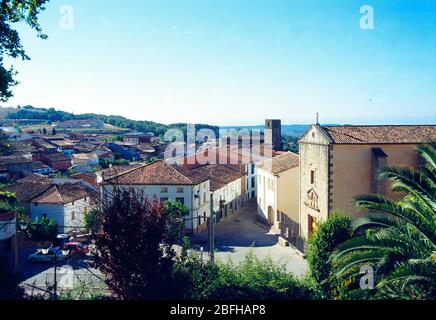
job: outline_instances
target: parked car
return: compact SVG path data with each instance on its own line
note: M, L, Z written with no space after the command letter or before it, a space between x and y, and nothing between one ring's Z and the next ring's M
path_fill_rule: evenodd
M34 253L30 255L29 254L28 260L31 262L49 262L54 263L55 261L55 256L56 254L57 261L61 261L65 259L67 257L66 256L62 254L61 250L56 249L52 248L47 249L49 250L39 249Z
M62 247L67 243L69 242L69 236L66 234L58 234L54 242L54 246L57 247Z
M79 242L69 242L65 244L64 249L68 250L70 256L75 255L86 255L89 251L89 247Z

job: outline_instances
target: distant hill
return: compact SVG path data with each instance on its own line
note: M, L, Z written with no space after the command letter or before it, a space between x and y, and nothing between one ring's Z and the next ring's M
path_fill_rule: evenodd
M181 131L186 133L186 124L173 124L167 125L151 121L133 120L117 115L108 115L88 113L89 114L75 114L50 108L36 108L32 106L25 106L15 109L9 110L8 112L4 111L4 119L13 120L18 120L22 119L31 120L44 120L50 123L53 122L60 122L70 120L99 119L105 123L116 127L145 133L152 132L158 136L164 134L166 130L171 128L180 129ZM196 124L197 130L204 129L213 129L218 135L218 127L205 124Z
M0 107L0 119L4 119L8 117L9 115L14 113L18 111L20 109L14 108L6 108Z

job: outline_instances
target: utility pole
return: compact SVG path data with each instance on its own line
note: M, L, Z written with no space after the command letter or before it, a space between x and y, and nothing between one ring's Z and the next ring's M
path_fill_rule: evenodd
M19 268L19 242L18 238L19 224L19 219L18 214L19 213L15 212L15 205L13 202L12 206L13 208L13 212L15 216L15 231L14 244L15 260L14 271L16 275L18 275L20 271Z
M213 265L214 263L214 251L215 247L214 238L214 217L213 194L214 193L210 192L210 209L209 228L209 243L210 257L210 261Z
M53 247L54 253L54 300L57 300L57 254L55 249Z

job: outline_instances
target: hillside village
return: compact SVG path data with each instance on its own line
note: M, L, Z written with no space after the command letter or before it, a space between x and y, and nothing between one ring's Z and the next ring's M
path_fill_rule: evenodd
M266 120L266 128L272 131L272 140L269 145L264 141L258 149L252 148L246 156L240 142L236 145L219 145L205 141L196 145L197 154L177 158L175 164L164 158L164 152L168 144L152 132L124 132L115 136L111 133L84 133L70 131L84 129L104 130L105 122L94 119L61 121L51 126L40 126L37 130L24 127L1 127L0 192L16 193L19 205L31 219L45 217L56 220L58 232L77 235L86 233L84 221L88 212L98 208L114 189L142 194L163 201L177 201L187 207L189 214L185 219L185 233L193 235L208 232L211 207L217 223L246 207L254 208L251 218L277 237L278 244L291 247L304 256L307 240L316 229L319 222L326 220L334 209L340 209L357 217L363 215L351 206L350 201L358 195L373 192L394 196L384 182L377 180L377 171L386 164L417 167L420 162L414 149L417 145L436 139L436 126L332 126L312 125L299 140L299 153L282 151L281 120ZM12 233L3 231L4 235L0 234L0 250L6 251L12 248ZM9 215L7 219L3 217L0 221L10 223L16 218ZM205 162L198 161L200 155L209 160ZM227 160L224 164L218 161L221 156ZM200 148L202 144L208 145L206 151ZM272 158L265 152L269 147Z

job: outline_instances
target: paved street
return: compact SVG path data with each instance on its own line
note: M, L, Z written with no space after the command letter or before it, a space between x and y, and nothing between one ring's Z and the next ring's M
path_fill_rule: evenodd
M92 288L101 288L103 279L100 272L90 266L92 257L84 258L71 258L57 263L57 284L59 292L67 289L71 289L76 286L85 283ZM20 259L20 267L22 278L20 286L24 288L27 294L33 295L38 294L43 294L48 292L52 293L52 287L54 283L54 267L52 263L43 262L35 263L29 262L27 258L32 253L38 248L26 248L21 250ZM13 255L10 253L10 261L13 262Z
M285 264L288 271L298 276L304 275L307 271L308 267L307 262L290 247L282 247L277 242L277 236L258 224L256 221L256 202L250 202L250 204L235 214L222 221L215 226L216 252L215 256L222 261L230 259L235 262L239 262L243 260L248 252L251 248L259 258L264 258L270 256L274 261ZM204 250L208 250L208 234L207 232L193 236L194 243L199 244L204 247Z

